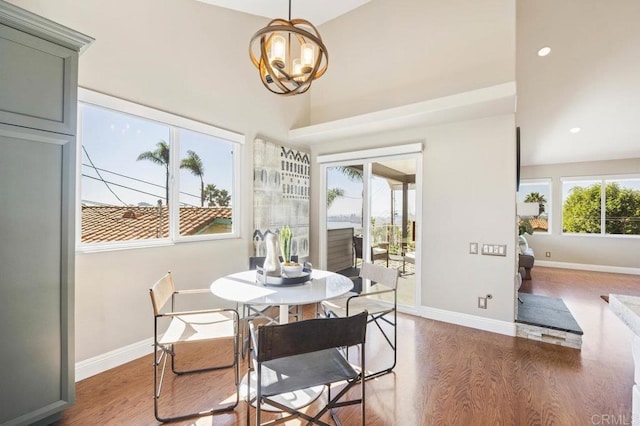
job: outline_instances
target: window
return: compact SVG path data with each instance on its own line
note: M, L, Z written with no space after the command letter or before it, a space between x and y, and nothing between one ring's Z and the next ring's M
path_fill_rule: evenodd
M243 139L241 135L80 88L79 119L79 185L80 209L78 231L80 247L145 245L170 241L234 237L238 234L234 219L239 217L239 192L236 178L239 165L239 146Z
M535 180L522 180L518 192L518 202L530 202L539 204L539 215L528 219L530 223L534 233L551 233L551 179L537 179Z
M607 235L640 235L640 177L626 177L624 178L602 178L583 180L563 179L563 233Z

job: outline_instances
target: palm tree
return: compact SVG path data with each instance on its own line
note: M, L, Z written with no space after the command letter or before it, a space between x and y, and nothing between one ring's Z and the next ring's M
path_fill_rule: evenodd
M340 197L344 196L344 190L341 188L331 188L327 193L327 210L337 198Z
M204 201L205 197L203 176L204 174L204 167L201 159L198 154L191 150L187 150L187 158L182 159L180 166L180 168L188 169L194 176L198 176L201 181L201 207L204 206Z
M339 166L336 168L352 181L356 182L364 180L363 179L363 170L353 166Z
M216 196L216 202L218 206L223 207L228 207L230 202L231 197L227 190L225 189L221 189L223 190L219 190Z
M204 197L207 202L209 207L211 207L215 206L216 202L216 198L219 191L216 186L215 184L207 184L205 188L204 189Z
M222 207L228 207L230 202L231 197L227 190L225 189L218 190L215 184L207 184L204 190L204 197L207 202L209 207L219 206Z
M334 167L350 180L354 182L362 181L363 179L362 170L355 167L347 166L339 166ZM338 198L344 196L344 190L341 188L332 188L327 191L327 208L329 208L334 201Z
M170 155L169 150L169 145L164 140L160 140L156 145L156 150L152 151L147 151L142 153L137 157L137 161L148 160L156 164L165 166L166 179L165 182L165 202L168 206L169 192L169 159Z
M539 204L539 212L537 216L535 217L537 217L545 212L545 205L547 202L545 196L537 192L531 192L525 197L524 202L537 203Z

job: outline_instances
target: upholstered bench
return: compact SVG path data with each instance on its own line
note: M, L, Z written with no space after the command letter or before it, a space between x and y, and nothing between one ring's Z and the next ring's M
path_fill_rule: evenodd
M531 270L534 265L535 256L534 255L534 251L530 248L526 248L523 253L519 255L519 262L518 266L525 269L525 274L523 277L524 280L531 280Z

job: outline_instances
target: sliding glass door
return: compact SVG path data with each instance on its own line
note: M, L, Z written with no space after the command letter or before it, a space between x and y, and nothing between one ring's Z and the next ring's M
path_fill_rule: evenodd
M398 269L400 276L398 291L398 304L410 308L416 306L416 253L417 249L415 229L417 220L416 211L416 172L420 155L401 156L383 157L367 160L330 163L323 166L325 201L325 213L324 217L325 237L324 252L326 269L349 276L357 276L362 261ZM366 287L372 284L356 282L356 291L360 291L360 285ZM388 299L388 303L393 301L391 295Z
M354 245L363 234L364 225L363 218L364 207L363 200L364 191L363 170L362 165L352 164L337 166L331 166L326 169L326 195L327 269L336 272L340 272L346 275L357 273L356 267L362 259L356 257L359 253L354 252Z

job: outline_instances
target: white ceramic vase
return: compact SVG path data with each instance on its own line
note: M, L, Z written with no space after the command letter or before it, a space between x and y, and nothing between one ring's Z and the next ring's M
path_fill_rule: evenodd
M266 255L265 260L263 266L264 271L268 276L279 277L281 276L281 265L279 261L279 244L278 237L272 233L268 233L265 238Z

